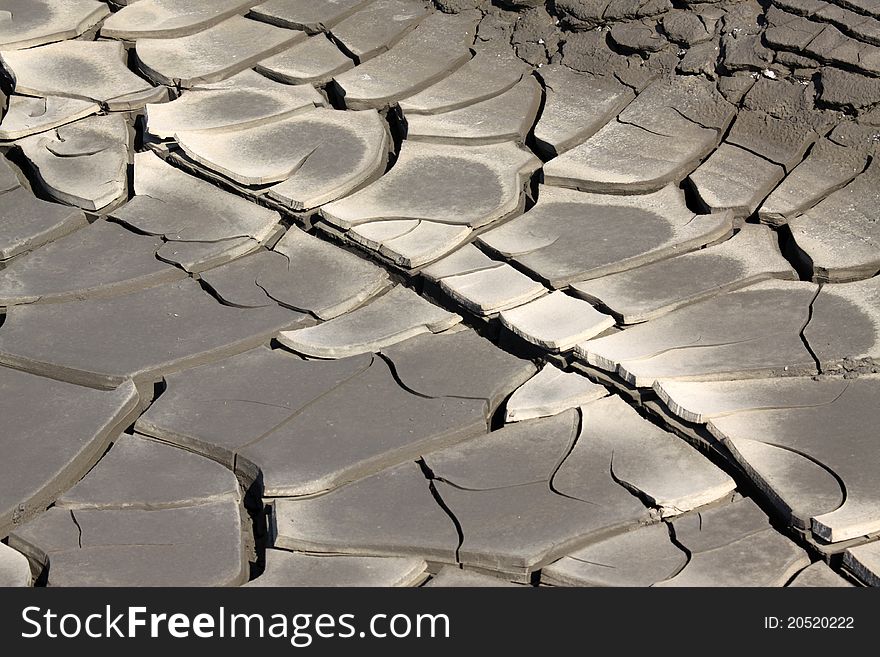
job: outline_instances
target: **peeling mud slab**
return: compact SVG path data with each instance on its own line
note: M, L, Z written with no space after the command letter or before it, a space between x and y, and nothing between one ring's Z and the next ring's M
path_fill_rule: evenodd
M528 179L540 166L540 161L529 152L511 143L477 146L445 146L420 142L406 142L394 167L376 182L344 199L326 205L320 210L323 219L334 227L349 232L350 239L408 269L422 266L440 258L462 244L471 231L521 212L524 202L523 191Z
M10 164L5 158L0 158L0 194L22 188L22 185L16 172Z
M377 182L345 199L323 208L322 215L330 223L345 230L372 221L405 219L432 221L477 227L490 223L515 210L519 204L524 179L540 167L540 162L527 151L510 143L478 147L449 147L420 143L407 143L402 149L395 167ZM430 170L430 178L425 177Z
M461 563L522 576L561 556L569 547L648 522L648 510L628 486L632 486L665 506L674 496L682 506L684 497L712 499L733 489L733 481L685 444L640 419L623 401L613 398L590 403L583 408L582 430L578 426L578 412L569 411L553 417L510 425L482 439L424 456L440 496L462 526L463 540L459 553ZM672 465L675 458L686 458L691 453L690 464L674 475ZM618 466L628 481L622 486ZM687 482L680 477L682 471L690 472Z
M555 415L570 409L579 407L609 395L608 391L605 387L592 382L584 376L575 372L564 372L549 364L543 367L540 372L521 387L508 399L505 408L505 422L509 423Z
M501 324L515 334L528 342L548 351L556 353L572 350L578 343L596 336L615 325L614 317L599 312L588 303L572 297L559 290L548 295L514 309L502 311L500 317Z
M437 335L425 334L384 349L381 353L393 364L395 374L402 385L416 394L433 398L444 396L486 400L488 407L487 420L515 388L524 383L535 373L535 366L531 363L492 347L491 343L471 330L459 328Z
M131 41L147 38L168 38L188 36L209 28L232 16L245 13L249 8L256 4L257 0L199 0L183 3L173 0L139 0L134 4L130 4L110 16L101 26L101 36L105 37Z
M376 111L349 113L320 108L254 127L204 131L177 132L174 137L188 157L206 168L245 186L270 186L266 192L269 197L294 210L312 209L346 195L378 176L384 169L390 145L390 139L386 124Z
M494 98L463 108L444 113L428 115L415 114L406 118L407 124L407 139L415 141L427 141L435 143L462 144L482 144L509 141L524 142L533 125L541 104L542 92L539 84L533 77L527 77L509 90Z
M430 14L424 3L414 0L375 0L333 27L332 34L358 62L363 62L391 48Z
M750 216L770 193L785 177L785 170L780 166L750 151L725 142L702 164L688 178L704 206L711 212L730 210L738 217L743 218Z
M255 66L255 70L266 77L291 85L325 85L338 75L353 68L355 64L353 60L343 53L327 35L320 34L297 41L288 49L261 61Z
M243 256L252 253L260 244L249 237L235 237L218 242L196 242L168 240L157 250L156 255L162 261L177 265L187 272L197 274L207 269L222 265Z
M417 463L406 463L323 496L300 500L278 500L275 505L276 547L318 553L358 555L412 556L450 564L455 563L459 536L456 525L434 498L428 483Z
M877 220L876 210L880 197L880 159L875 157L868 169L845 187L835 192L814 207L790 222L793 237L799 248L805 252L814 271L815 280L823 282L844 282L874 276L880 269L880 224Z
M48 512L16 530L9 541L38 564L48 568L48 586L231 586L245 581L247 569L240 487L233 472L203 457L138 436L120 435L106 456Z
M280 214L263 208L196 178L166 163L152 152L137 153L134 158L134 196L128 203L112 212L111 217L139 232L160 237L171 245L182 247L202 245L198 251L183 251L177 254L164 247L161 252L163 259L179 264L189 271L200 271L210 266L215 266L254 250L271 235L280 221Z
M327 105L324 97L312 87L307 85L282 85L266 78L253 71L247 70L223 81L194 87L172 102L146 106L148 133L163 139L173 138L175 133L202 130L251 127L289 117L305 110Z
M199 505L228 498L236 500L240 497L238 481L231 471L217 463L190 452L138 435L122 434L115 439L113 446L97 465L78 483L60 497L55 506L68 509L156 509Z
M314 327L280 333L278 339L281 344L303 355L321 358L341 358L378 350L423 333L436 333L447 330L461 321L461 317L446 311L421 298L414 292L400 285L371 303L350 313Z
M140 108L150 102L161 102L167 98L167 90L161 87L153 87L126 67L127 56L122 43L107 41L66 41L35 48L18 51L0 51L0 60L14 81L16 93L35 96L57 96L90 100L100 103L114 112Z
M780 118L759 110L746 109L739 112L725 140L726 144L737 146L780 166L788 173L801 162L805 154L816 140L818 136L810 125L809 118L796 113L787 118Z
M168 392L138 421L137 430L197 451L237 469L253 480L259 467L267 496L309 495L322 492L418 456L424 450L444 446L485 433L491 417L506 396L534 372L533 365L498 351L469 330L441 336L424 336L400 344L383 357L366 355L335 361L304 361L286 352L262 349L167 378ZM331 430L326 418L333 418Z
M548 291L542 284L532 279L505 263L498 263L495 267L449 276L442 279L440 286L442 291L459 304L479 316L487 316L516 307L545 295Z
M71 234L56 240L15 261L8 267L0 271L0 306L33 303L49 303L124 293L178 280L185 276L185 271L156 259L156 253L163 243L159 238L139 235L111 222L100 220Z
M335 489L401 462L415 458L424 450L455 443L486 432L486 403L481 400L449 399L443 398L421 399L397 385L387 362L376 358L362 374L332 390L285 421L283 425L240 451L241 458L260 467L266 495L276 497L308 496ZM332 429L328 430L328 418L332 418Z
M240 307L265 307L279 303L283 306L310 313L323 320L329 320L352 311L383 291L391 285L388 274L382 269L368 261L325 242L294 227L289 229L271 251L263 251L202 273L201 278L221 298L228 304Z
M49 565L47 586L167 587L172 586L237 586L246 581L247 566L242 535L243 526L239 502L231 500L203 505L154 510L132 509L78 509L74 511L54 508L13 532L9 541L38 564Z
M311 32L323 31L332 28L336 23L369 4L372 0L269 0L254 7L250 12L250 16L256 19L291 29L304 30Z
M575 450L559 472L557 482L561 491L566 487L576 491L576 468L578 464L588 465L588 449L605 449L609 455L609 474L618 483L658 509L662 517L671 517L724 498L734 491L735 485L732 479L697 451L676 437L645 420L619 397L611 396L582 406L583 419L582 440L585 451Z
M679 572L688 562L688 555L671 541L669 527L664 523L657 523L599 541L574 552L542 569L540 583L557 586L627 587L645 587L670 578Z
M285 351L261 347L235 356L166 376L166 391L137 422L136 429L142 433L202 454L232 468L236 467L236 455L238 450L268 435L301 409L369 367L373 359L368 356L336 361L305 361ZM254 469L249 473L252 481L258 472Z
M864 170L868 155L862 150L839 145L829 140L823 139L818 141L803 162L797 166L764 202L759 211L760 220L772 225L780 225L786 223L801 213L807 211L825 198L851 181Z
M880 506L873 480L880 454L874 440L880 381L879 375L866 375L850 380L835 378L814 380L810 378L789 378L734 382L702 383L658 382L656 387L660 396L675 414L707 425L707 429L725 445L736 460L787 519L797 527L809 529L819 538L827 542L838 542L874 533L880 528Z
M16 526L45 510L60 494L83 476L101 457L120 429L130 423L137 414L138 395L133 384L127 381L112 391L100 391L60 382L4 367L0 371L0 405L4 422L2 444L4 456L0 481L0 532L5 536Z
M479 12L464 12L453 16L437 12L430 15L388 51L336 77L335 81L346 107L350 109L384 108L401 99L423 90L447 76L470 59L476 24L480 17Z
M741 499L728 505L714 508L676 520L673 524L676 540L688 549L690 557L687 564L675 577L656 584L657 586L768 587L784 586L794 575L810 564L809 557L804 550L769 526L766 516L751 500Z
M450 112L494 98L510 89L529 73L530 67L517 57L511 47L504 45L492 44L481 47L475 45L476 55L446 77L420 92L399 101L399 106L406 117L425 114L429 115Z
M9 100L9 106L0 126L0 140L5 141L21 139L25 137L57 128L100 112L100 105L88 100L52 96L39 98L19 95L12 95Z
M770 278L797 280L797 274L779 250L777 236L768 229L747 224L731 239L718 245L646 265L627 271L573 284L572 291L577 295L593 303L600 303L625 324L634 324L656 319L678 308Z
M425 455L423 474L415 464L398 466L323 496L303 501L277 501L278 544L291 549L358 554L416 554L450 564L454 561L521 579L574 546L625 528L634 528L650 519L648 509L625 487L616 482L609 468L611 454L622 448L617 439L628 439L640 459L656 439L645 434L630 438L631 430L611 429L612 417L578 439L579 419L575 410L554 417L519 423L460 445ZM632 474L639 484L663 497L681 483L673 483L671 474L660 467L651 475ZM667 449L688 451L692 449L670 436L660 442L658 456ZM711 496L705 482L691 481L693 494ZM626 412L636 415L625 403L619 402ZM700 465L691 474L704 471ZM615 435L604 434L605 426Z
M382 259L398 267L408 270L413 270L442 256L467 241L473 230L467 225L448 224L424 220L404 219L376 221L356 226L344 235L345 239L362 248L371 251ZM333 228L322 224L325 230Z
M128 195L127 172L132 155L133 134L126 120L119 113L104 116L90 117L47 133L22 139L17 144L30 163L44 191L57 200L93 212L126 200Z
M616 121L610 122L589 139L548 163L545 168L545 183L599 193L645 193L659 190L669 183L678 183L699 164L702 159L716 148L735 113L735 108L722 98L713 85L697 77L683 76L655 82L623 110Z
M631 89L614 79L582 74L558 64L540 67L536 73L542 81L546 92L545 106L534 131L537 148L547 157L556 157L591 137L620 113L636 97Z
M131 377L144 382L153 381L174 371L252 348L266 341L280 330L308 322L308 316L279 307L242 310L221 305L189 278L180 282L163 285L105 300L70 301L64 304L17 306L9 309L0 336L0 362L51 377L100 388L114 388ZM65 340L59 342L58 335L66 335Z
M638 387L649 387L658 379L703 380L776 376L810 375L839 364L845 358L877 358L880 347L876 310L870 304L877 295L878 280L821 288L808 282L766 281L686 307L618 334L585 342L577 347L577 355L594 367L616 373L629 383Z
M110 14L110 10L105 3L94 0L7 0L4 4L0 24L0 50L24 49L49 43L78 37L99 23Z
M280 28L234 15L220 23L191 35L171 38L146 38L137 40L136 51L139 68L151 79L158 84L189 88L201 83L219 82L253 66L258 62L285 49L303 37L302 33Z
M86 216L80 209L63 206L38 199L23 187L17 186L9 191L0 194L0 262L6 261L69 233L87 224ZM6 163L0 161L0 170Z
M478 241L493 251L515 262L556 288L628 269L701 247L723 238L732 231L732 216L726 213L704 216L695 214L686 206L683 193L672 185L653 193L633 196L601 195L543 186L539 188L538 203L527 213L479 236Z
M472 244L467 244L454 251L449 255L424 268L419 272L426 281L437 284L444 279L449 277L498 267L500 263L489 256Z

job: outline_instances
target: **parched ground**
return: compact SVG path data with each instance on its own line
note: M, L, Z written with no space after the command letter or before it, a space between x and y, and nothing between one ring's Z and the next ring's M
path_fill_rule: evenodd
M0 585L409 586L846 586L880 584L880 238L880 2L876 0L529 0L493 3L474 0L0 0Z

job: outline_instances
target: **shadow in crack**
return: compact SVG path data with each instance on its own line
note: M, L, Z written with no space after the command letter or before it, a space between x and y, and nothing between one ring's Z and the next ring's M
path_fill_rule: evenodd
M273 507L265 503L263 497L264 488L262 472L259 472L256 479L249 486L245 486L243 505L251 523L251 535L244 534L250 556L250 564L249 581L253 581L264 573L266 562L266 548L272 545L273 539L271 528Z

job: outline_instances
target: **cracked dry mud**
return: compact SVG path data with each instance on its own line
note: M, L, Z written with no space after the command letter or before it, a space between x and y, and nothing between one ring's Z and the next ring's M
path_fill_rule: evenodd
M880 7L868 0L532 1L434 0L5 0L0 15L0 586L875 586L880 584L880 416Z

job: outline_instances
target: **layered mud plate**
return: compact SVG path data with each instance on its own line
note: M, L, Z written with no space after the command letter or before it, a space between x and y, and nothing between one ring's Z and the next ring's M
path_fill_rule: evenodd
M574 0L499 2L475 0L7 0L0 13L0 586L854 586L880 583L880 276L880 6L867 0Z

